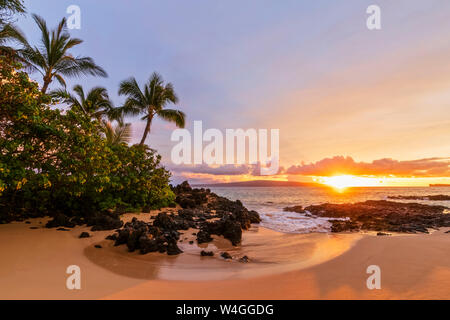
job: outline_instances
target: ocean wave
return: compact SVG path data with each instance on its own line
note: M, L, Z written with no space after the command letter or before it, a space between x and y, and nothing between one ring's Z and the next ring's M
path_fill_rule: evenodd
M276 211L270 211L266 212L259 212L262 220L260 225L266 228L285 233L326 233L331 232L331 225L330 220L348 220L345 218L341 219L320 217L313 216L307 213L305 214L292 212Z

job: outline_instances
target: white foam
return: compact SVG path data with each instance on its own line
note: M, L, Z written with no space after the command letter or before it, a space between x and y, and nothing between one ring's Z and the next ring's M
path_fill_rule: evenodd
M332 224L328 220L348 220L346 219L342 219L319 217L311 216L309 213L305 214L292 212L276 211L270 211L266 212L260 212L261 220L261 226L280 232L287 233L310 233L315 232L326 233L331 231Z

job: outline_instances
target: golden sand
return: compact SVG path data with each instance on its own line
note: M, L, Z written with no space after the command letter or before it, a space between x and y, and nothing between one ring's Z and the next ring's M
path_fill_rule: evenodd
M47 219L32 219L32 224L16 223L0 226L0 299L365 299L395 298L409 299L450 299L450 235L441 230L429 235L403 235L387 237L379 237L367 234L283 234L255 226L244 234L242 246L234 247L226 240L216 237L212 243L199 246L188 243L196 237L191 234L196 230L185 231L181 237L180 248L185 252L177 257L156 253L142 255L127 252L126 246L114 247L112 242L103 239L113 231L91 232L92 238L77 239L82 231L90 231L85 227L77 227L69 231L42 228ZM69 265L78 265L81 269L81 290L67 290L66 285L66 270ZM378 265L381 269L381 290L370 290L366 288L367 270L368 265ZM215 251L215 257L199 257L202 249ZM227 250L233 257L233 261L224 261L219 254ZM251 259L249 263L238 263L239 258L245 255ZM139 219L148 219L149 215L139 215ZM131 219L134 215L126 215L125 220ZM94 248L95 244L101 244L101 249Z

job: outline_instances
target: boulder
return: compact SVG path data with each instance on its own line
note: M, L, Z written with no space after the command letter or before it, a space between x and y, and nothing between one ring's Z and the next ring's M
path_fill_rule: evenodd
M157 243L157 241L153 239L150 239L147 235L143 235L139 238L139 242L140 252L142 254L146 254L151 252L155 252L159 250Z
M95 214L87 219L87 225L92 227L90 231L99 231L112 230L120 228L123 226L123 222L120 218L118 214L107 212L101 212L103 213L99 213Z
M46 227L47 228L55 228L60 227L73 228L75 227L75 223L70 220L70 218L63 214L57 214L53 219L47 222Z
M207 243L212 241L213 240L210 233L209 233L205 230L200 230L197 234L197 240L198 244Z
M222 234L226 239L230 240L233 246L237 246L241 241L242 235L242 231L240 223L236 221L233 221L228 219L224 221L223 229L223 233Z

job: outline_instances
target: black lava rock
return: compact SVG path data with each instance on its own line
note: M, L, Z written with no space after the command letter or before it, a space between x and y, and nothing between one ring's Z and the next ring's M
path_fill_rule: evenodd
M244 263L248 263L250 261L248 257L246 256L244 256L240 258L239 261L239 262Z
M75 227L75 223L70 220L70 218L65 215L61 214L57 214L53 219L47 222L46 227L47 228L53 228L62 227L71 228Z
M104 239L109 240L113 240L113 241L117 240L117 235L115 234L111 234L113 235L109 235Z
M213 240L211 236L208 232L204 230L200 230L197 234L197 241L199 244L211 242Z
M123 226L123 221L122 221L117 213L103 212L102 213L98 213L89 218L88 217L87 224L88 226L92 226L91 231L99 231L112 230L120 228Z
M153 239L150 239L147 235L142 235L139 239L140 254L146 254L152 252L157 252L159 249L157 241Z
M222 252L221 255L221 257L225 259L226 260L232 259L232 256L227 252Z

